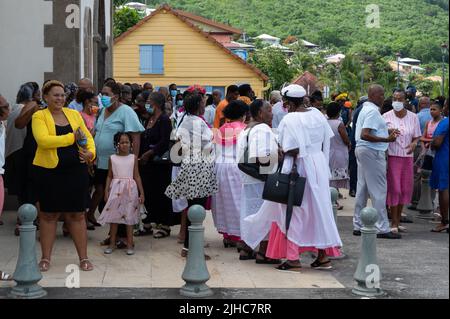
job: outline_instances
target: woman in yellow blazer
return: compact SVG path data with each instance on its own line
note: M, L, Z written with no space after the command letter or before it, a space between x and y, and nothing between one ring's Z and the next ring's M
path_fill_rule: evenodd
M41 272L49 271L52 249L56 235L57 222L63 213L76 247L80 261L80 268L85 271L93 271L93 266L87 256L87 232L84 214L88 205L88 195L89 179L87 163L93 161L95 157L95 147L93 139L81 116L77 111L64 108L66 98L63 84L57 81L48 81L42 89L44 98L48 105L47 109L37 111L32 118L32 131L37 144L37 149L33 163L35 174L34 180L40 209L40 240L42 252L42 258L39 264Z

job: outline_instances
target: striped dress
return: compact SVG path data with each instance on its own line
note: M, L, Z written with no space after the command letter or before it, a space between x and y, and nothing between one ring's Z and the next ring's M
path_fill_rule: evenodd
M408 153L409 146L415 138L419 138L421 134L420 124L417 115L409 111L403 118L398 117L393 110L383 114L383 118L385 119L388 129L398 129L400 133L395 142L389 143L388 150L387 185L387 205L391 207L401 205L405 205L411 202L413 191L413 174L414 176L413 160L414 152Z

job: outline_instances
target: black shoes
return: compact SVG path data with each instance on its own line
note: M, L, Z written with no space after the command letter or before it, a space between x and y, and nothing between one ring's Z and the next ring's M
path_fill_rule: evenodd
M359 230L354 230L353 233L354 236L361 236L361 231Z
M379 234L377 234L377 238L384 239L400 239L403 237L400 234L391 232L387 232L389 233Z
M352 197L356 197L356 191L352 190L349 192L349 196Z

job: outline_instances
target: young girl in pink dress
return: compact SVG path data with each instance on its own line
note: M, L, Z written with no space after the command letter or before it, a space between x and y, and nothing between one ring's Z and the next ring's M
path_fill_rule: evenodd
M118 132L114 137L114 143L117 150L117 154L110 157L109 164L109 171L106 184L105 193L105 201L107 202L98 221L101 225L110 224L110 245L103 253L110 254L114 251L114 244L116 240L118 225L123 224L127 225L127 255L134 255L133 230L133 226L139 223L139 206L144 203L144 193L138 168L136 155L130 154L132 137L129 133Z

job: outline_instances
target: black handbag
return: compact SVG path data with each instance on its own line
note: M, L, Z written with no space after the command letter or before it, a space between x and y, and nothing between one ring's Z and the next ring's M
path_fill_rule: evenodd
M161 155L162 156L157 156L157 155L153 157L152 162L156 164L163 164L175 166L181 166L181 161L179 161L176 163L174 163L174 161L171 157L171 150L175 143L174 141L170 140L169 142L169 146L168 150Z
M260 171L261 165L257 163L249 163L249 157L248 153L249 145L248 145L250 133L253 128L253 126L249 131L248 135L247 136L247 144L245 148L243 156L244 156L243 162L239 162L238 164L238 168L244 173L252 177L261 181L266 181L267 179L267 174L261 174Z
M426 170L432 171L433 167L433 163L434 157L430 155L426 154L424 157L423 163L421 169Z
M288 205L290 187L293 191L294 196L293 201L293 206L301 206L303 198L306 181L306 177L300 177L297 172L297 167L294 161L293 173L287 174L280 173L283 167L284 157L283 160L274 174L268 175L264 186L263 195L263 199L265 200Z

